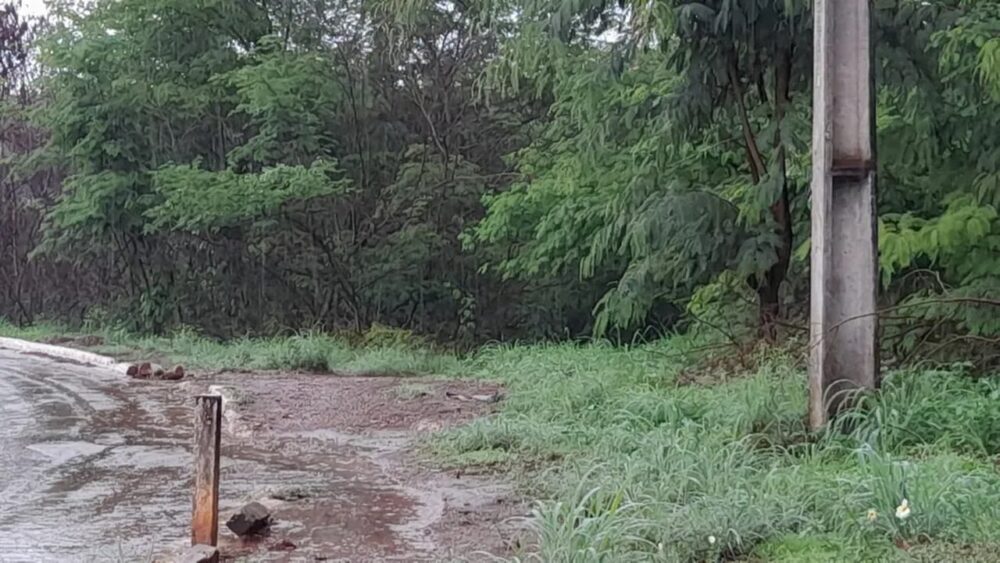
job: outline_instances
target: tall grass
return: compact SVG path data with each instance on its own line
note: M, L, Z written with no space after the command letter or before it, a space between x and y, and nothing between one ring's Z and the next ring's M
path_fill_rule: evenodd
M530 521L538 541L518 558L548 561L691 561L740 560L819 561L908 560L927 547L1000 544L1000 477L993 463L1000 451L1000 386L996 381L971 379L959 369L889 374L882 391L873 395L839 428L824 435L810 435L805 426L806 390L804 373L785 357L767 358L756 372L711 386L679 385L675 379L682 366L668 341L630 349L590 346L507 347L484 350L466 364L475 375L505 381L512 391L504 412L439 437L435 447L452 460L477 460L485 450L517 471L544 465L552 469L526 473L531 492L543 497ZM907 518L897 518L896 509L905 497L912 510ZM899 549L895 544L912 545L912 552Z
M86 332L101 337L105 342L94 350L127 360L152 360L182 364L190 368L206 370L296 370L350 374L436 374L457 373L459 369L458 359L452 354L440 352L407 340L404 336L386 337L384 330L374 338L371 333L358 343L318 332L306 332L290 336L267 338L241 338L223 342L206 338L191 330L181 330L166 336L143 336L112 329L93 329ZM0 335L40 341L51 337L79 335L60 326L43 324L22 328L0 322Z

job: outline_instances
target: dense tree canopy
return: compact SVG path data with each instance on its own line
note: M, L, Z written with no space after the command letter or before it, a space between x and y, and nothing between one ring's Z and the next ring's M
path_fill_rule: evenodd
M60 3L32 44L37 57L17 55L30 44L25 33L5 32L0 72L19 75L20 96L6 96L5 135L18 137L0 204L19 234L9 242L12 259L1 273L0 313L24 322L44 316L126 323L135 329L160 331L187 324L219 335L307 328L360 329L380 322L452 339L635 334L681 322L756 326L768 338L799 323L807 305L812 39L811 2L803 0L619 0L495 0L488 2L413 0L104 0L83 9ZM993 297L1000 293L1000 10L990 0L877 0L875 4L881 265L888 348L903 359L919 348L996 340L1000 333ZM41 283L55 272L77 283Z
M487 62L495 42L454 10L435 10L403 44L390 37L375 12L360 2L133 1L99 3L85 14L66 9L39 43L44 75L38 86L37 123L51 133L43 161L66 174L57 203L48 210L40 257L108 268L100 278L108 292L96 303L80 303L81 310L130 319L136 328L155 331L185 323L224 333L310 327L363 327L377 321L459 336L475 335L476 308L498 291L478 273L476 257L460 253L459 236L481 213L480 196L501 183L509 166L499 157L517 148L524 109L511 102L480 107L473 95L475 78ZM491 330L504 330L503 310Z

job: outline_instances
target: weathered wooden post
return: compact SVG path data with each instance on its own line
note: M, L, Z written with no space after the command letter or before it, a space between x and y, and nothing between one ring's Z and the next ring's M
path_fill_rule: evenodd
M221 395L200 395L195 398L194 420L195 473L191 541L192 545L200 545L217 546L219 517L218 508L219 490L222 401Z
M876 310L877 280L876 164L874 134L874 107L871 38L870 0L814 0L814 100L812 162L811 297L810 348L810 426L817 430L848 403L847 399L857 390L876 388L879 380Z

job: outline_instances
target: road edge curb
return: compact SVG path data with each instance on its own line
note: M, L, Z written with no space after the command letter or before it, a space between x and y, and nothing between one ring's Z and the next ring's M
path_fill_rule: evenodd
M217 384L208 386L208 393L221 396L223 405L223 417L227 424L227 432L232 435L236 436L247 435L251 433L242 422L242 418L240 412L236 409L237 402L237 398L232 386Z
M106 368L124 375L129 368L129 364L119 362L114 358L72 348L7 337L0 337L0 347L22 353L37 354Z

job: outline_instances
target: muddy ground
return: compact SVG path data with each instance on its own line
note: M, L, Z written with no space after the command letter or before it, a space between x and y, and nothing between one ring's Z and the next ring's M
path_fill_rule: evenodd
M430 433L489 415L502 405L502 389L487 383L387 377L349 377L295 373L196 373L179 382L136 380L109 370L0 350L0 499L0 561L130 561L163 560L188 544L192 486L192 408L194 395L215 390L226 397L220 493L220 547L225 561L487 561L509 553L511 544L523 537L525 506L502 475L471 475L435 467L419 452L420 441ZM258 501L269 507L275 520L269 534L251 541L238 539L223 525L228 517L248 501Z
M489 560L491 555L506 555L519 531L526 506L515 498L510 485L498 476L470 475L434 467L417 452L420 443L429 433L468 422L496 411L503 396L500 387L484 383L434 380L423 378L373 377L277 373L223 373L199 376L182 384L194 390L203 388L221 392L226 398L225 432L235 444L248 443L288 453L289 458L307 460L313 456L332 456L341 462L337 473L350 475L349 485L287 485L255 497L272 509L276 522L270 534L260 541L240 541L228 536L222 546L225 557L230 558L297 547L274 560L300 560L305 556L354 560Z

